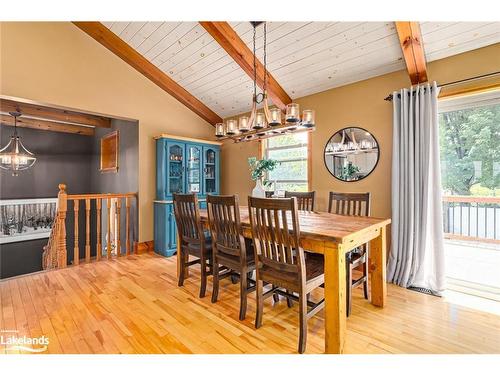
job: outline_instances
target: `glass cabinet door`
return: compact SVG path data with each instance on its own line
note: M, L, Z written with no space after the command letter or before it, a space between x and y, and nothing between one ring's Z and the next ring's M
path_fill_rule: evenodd
M201 154L202 156L201 147L196 145L188 144L186 149L187 153L187 161L186 165L187 173L187 193L201 193L201 178L200 174L201 166Z
M183 193L184 179L183 161L184 159L184 145L180 144L172 143L167 143L168 181L168 187L167 194L171 195L174 193Z
M203 170L204 180L204 190L205 194L212 194L217 193L216 174L216 161L217 157L216 151L212 148L204 147L204 166Z

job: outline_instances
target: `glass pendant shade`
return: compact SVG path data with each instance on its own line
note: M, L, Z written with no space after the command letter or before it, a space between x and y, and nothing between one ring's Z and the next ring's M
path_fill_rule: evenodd
M300 121L300 119L299 104L293 103L291 103L286 106L286 111L285 120L286 122L295 123Z
M239 119L239 131L242 133L249 131L249 118L246 116L241 116Z
M260 112L258 112L255 117L253 128L256 129L261 129L266 127L266 121L264 113Z
M233 135L235 135L237 130L237 120L233 119L231 119L227 121L226 128L226 134L230 136Z
M304 110L303 113L301 126L302 125L303 127L310 128L315 126L315 111L313 110Z
M225 132L224 125L223 123L217 123L215 126L216 134L214 135L219 138L225 136Z
M278 108L274 108L270 109L270 118L271 116L269 123L270 126L276 126L281 125L281 110Z

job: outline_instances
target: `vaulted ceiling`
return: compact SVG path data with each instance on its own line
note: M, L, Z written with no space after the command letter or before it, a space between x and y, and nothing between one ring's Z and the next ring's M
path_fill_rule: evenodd
M267 60L268 70L292 99L406 68L400 42L394 22L267 22ZM222 118L248 111L251 104L252 80L209 33L198 22L104 22L105 26L168 76ZM420 28L426 61L428 62L500 42L500 23L454 22L420 22ZM253 31L250 22L229 22L231 26L251 50ZM257 56L263 62L263 38L262 25L257 30Z

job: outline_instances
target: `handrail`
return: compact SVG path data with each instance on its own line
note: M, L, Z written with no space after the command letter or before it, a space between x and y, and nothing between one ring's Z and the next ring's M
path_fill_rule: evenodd
M105 199L133 197L137 197L137 193L133 193L129 192L130 193L103 193L81 194L75 194L67 195L67 199L70 200L74 200L95 199L101 198Z
M443 205L443 226L445 238L489 243L500 244L500 229L497 217L500 210L500 197L496 196L471 196L450 195L442 197Z
M475 203L500 203L500 197L482 196L474 196L452 195L444 195L441 199L445 202L452 202Z

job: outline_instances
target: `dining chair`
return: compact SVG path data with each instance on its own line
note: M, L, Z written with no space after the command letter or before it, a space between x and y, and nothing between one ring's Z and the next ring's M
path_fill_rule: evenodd
M173 200L174 212L179 239L179 252L178 256L181 263L178 285L183 286L184 281L187 268L195 264L200 264L201 268L201 284L199 297L202 298L206 295L207 277L212 271L212 246L210 236L207 236L203 229L200 218L199 207L197 196L194 194L173 194ZM190 261L189 259L190 255L197 259Z
M315 191L307 192L296 192L286 191L285 194L285 198L297 197L298 210L309 211L314 211L315 199Z
M256 263L256 295L257 299L255 327L259 328L262 324L263 310L263 303L266 298L277 293L297 301L299 306L299 319L300 331L298 347L299 353L303 353L306 347L307 331L307 320L313 316L324 307L324 299L316 303L308 300L307 295L324 283L324 262L322 257L306 259L304 251L299 245L300 230L298 216L297 201L295 197L271 199L248 197L248 206L253 239ZM264 282L272 284L272 288L264 293L263 288Z
M255 280L250 279L255 267L255 260L253 246L251 240L245 239L242 234L240 219L239 201L237 195L223 196L207 195L207 204L208 218L212 241L213 263L213 282L212 303L217 302L219 290L219 280L236 273L239 277L240 287L240 308L239 319L244 320L246 316L247 304L247 294L255 290ZM219 269L220 265L224 269Z
M364 299L368 299L368 250L367 243L346 253L346 308L347 316L350 315L352 307L352 290L359 285L363 284ZM351 193L329 192L329 205L328 212L336 214L354 216L370 216L370 193ZM362 265L362 276L353 281L352 270Z

